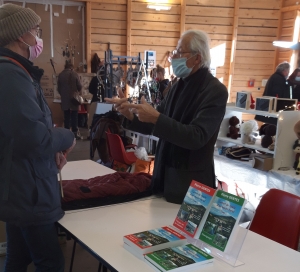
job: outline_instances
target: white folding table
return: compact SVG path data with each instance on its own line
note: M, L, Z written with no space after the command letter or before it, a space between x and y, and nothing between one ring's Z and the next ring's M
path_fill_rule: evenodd
M132 233L172 224L179 209L179 205L166 202L163 198L148 198L131 202L100 207L77 211L69 211L58 223L79 243L108 268L112 271L129 272L149 272L154 270L144 262L140 260L123 248L123 236ZM285 271L292 272L298 272L300 268L300 253L250 231L248 231L246 238L240 253L239 259L246 264L237 267L233 267L220 260L216 259L214 263L191 271L216 272L253 272L257 271L272 272L281 272ZM80 161L76 162L70 162L63 170L64 179L82 178L86 178L113 172L113 170L106 168L91 161Z

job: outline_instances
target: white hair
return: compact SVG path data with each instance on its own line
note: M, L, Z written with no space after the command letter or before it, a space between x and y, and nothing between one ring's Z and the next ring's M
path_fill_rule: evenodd
M276 72L280 72L281 73L285 70L289 70L290 68L290 64L286 61L285 61L281 63L276 67Z
M208 36L205 32L198 30L189 30L187 31L186 31L182 34L181 39L185 36L191 36L189 47L192 53L199 53L201 56L201 61L200 66L210 68L211 61L210 50L210 45L209 47L210 40Z

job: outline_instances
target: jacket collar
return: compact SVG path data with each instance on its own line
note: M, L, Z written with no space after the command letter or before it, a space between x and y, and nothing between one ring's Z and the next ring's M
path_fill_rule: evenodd
M9 57L14 59L20 63L29 73L36 81L40 82L40 80L44 73L44 70L37 67L38 66L33 66L33 63L27 59L11 50L3 47L0 47L0 56Z

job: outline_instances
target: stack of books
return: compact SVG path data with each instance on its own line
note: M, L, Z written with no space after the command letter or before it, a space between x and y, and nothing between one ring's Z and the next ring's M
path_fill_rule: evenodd
M237 226L245 204L245 199L220 190L216 190L209 187L196 181L192 181L172 226L166 226L155 229L127 235L123 237L123 247L140 259L145 261L155 269L159 271L182 271L210 263L214 262L214 257L210 255L194 245L188 242L186 237L191 237L193 241L199 240L221 252L226 252L235 238Z

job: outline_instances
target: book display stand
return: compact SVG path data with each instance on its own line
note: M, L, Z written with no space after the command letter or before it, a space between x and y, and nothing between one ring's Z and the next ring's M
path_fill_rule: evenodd
M246 224L243 216L245 212L250 213L246 207L247 200L241 197L226 192L222 190L216 190L198 182L193 180L178 211L172 226L168 226L160 228L127 235L123 237L124 247L126 249L136 256L141 259L145 258L149 262L153 262L153 265L161 268L161 271L173 270L178 272L184 269L189 269L186 265L191 266L192 264L199 265L209 262L213 262L213 258L219 259L234 267L236 267L244 264L238 257L246 237L248 229L241 226ZM185 242L190 244L192 248L186 247ZM189 264L187 260L191 258L194 260ZM182 261L176 260L180 257Z
M183 235L187 237L188 242L193 244L209 254L235 267L244 264L237 259L247 234L247 229L240 227L244 222L247 210L248 218L254 218L252 215L249 217L249 212L246 207L247 201L246 199L230 194L221 190L216 190L206 186L196 181L192 181L174 222L173 227Z
M193 241L194 242L190 241L192 243L203 250L204 251L218 259L219 259L234 267L236 267L244 264L240 259L239 261L238 257L246 237L248 230L248 229L240 226L240 224L235 228L234 233L233 232L234 237L231 237L230 244L228 244L225 251L224 252L198 239L192 239Z

